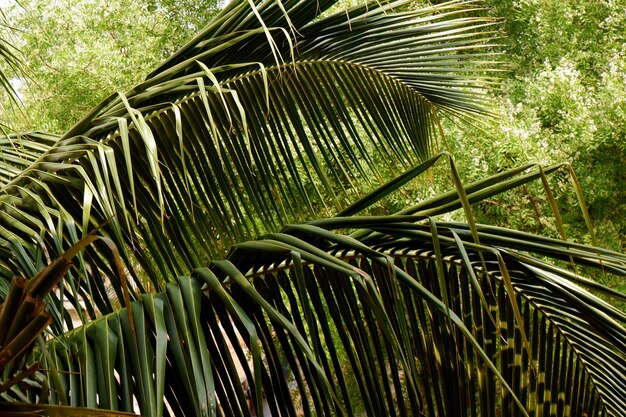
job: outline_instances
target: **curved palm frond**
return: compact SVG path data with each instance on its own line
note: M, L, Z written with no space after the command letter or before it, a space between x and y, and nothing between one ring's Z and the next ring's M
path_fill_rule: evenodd
M259 240L236 245L227 260L217 261L171 283L163 293L144 295L132 304L134 332L125 310L107 315L50 342L44 364L59 374L49 373L50 388L35 399L83 406L132 411L135 397L142 415L253 415L251 410L268 410L273 415L407 415L502 416L522 415L619 416L625 413L626 314L577 285L586 279L513 248L551 247L554 253L565 252L576 261L596 262L621 277L626 276L626 256L581 245L573 250L568 243L530 235L491 237L491 231L479 226L481 245L474 244L467 225L438 223L432 235L430 225L407 221L407 215L382 218L332 219L292 227ZM523 316L524 329L531 348L526 350L511 306L507 278ZM369 232L357 239L330 232L324 227L353 228L361 225ZM623 302L626 297L594 283L593 288Z
M603 249L485 225L477 225L478 245L467 223L435 222L423 213L456 210L461 203L446 195L411 209L417 214L374 217L336 217L293 226L258 241L237 244L227 259L172 281L161 294L143 294L131 307L106 315L50 341L41 362L47 374L39 373L26 394L16 387L7 396L74 406L140 412L144 415L248 415L262 408L274 415L479 415L621 415L626 408L623 388L626 351L626 314L602 299L626 302L626 296L557 265L561 261L588 266L618 278L626 276L626 256ZM466 186L467 198L478 201L539 177L524 166ZM98 310L98 302L84 294L83 302L88 310ZM121 300L124 292L121 282L111 281ZM350 238L331 231L354 230ZM382 195L394 187L394 182L375 194ZM518 321L515 310L521 311L522 321Z
M99 225L115 240L141 291L140 275L145 275L158 290L168 278L188 271L225 252L229 245L282 227L286 223L336 212L347 202L428 155L435 132L434 122L439 109L454 113L481 114L481 93L493 80L487 75L494 56L489 49L498 26L494 19L481 17L475 1L455 1L414 11L406 7L410 2L371 3L337 15L319 16L335 2L266 1L251 7L251 2L233 1L205 30L133 90L123 95L114 94L60 139L46 154L0 190L0 202L10 214L0 220L0 266L3 275L26 274L24 264L37 264L35 257L53 259L72 243ZM104 261L96 254L87 255L82 272L96 273ZM111 311L102 295L103 312Z
M336 217L290 227L256 241L242 243L251 236L282 228L284 224L342 209L347 202L424 158L430 150L437 110L480 115L478 87L489 88L491 78L473 70L492 63L490 48L497 22L474 15L478 1L453 1L415 12L405 7L409 2L372 3L337 15L319 15L334 3L287 0L260 2L233 1L202 33L128 94L111 96L20 174L8 169L0 196L0 269L7 280L13 272L29 278L97 226L115 240L132 281L130 287L115 273L120 263L102 250L87 250L47 305L53 320L49 339L33 357L43 368L1 395L4 400L62 405L13 409L14 413L73 414L68 405L156 415L248 416L268 409L271 415L452 415L456 416L537 415L625 415L626 315L604 299L626 301L626 296L558 266L561 259L621 277L626 275L626 256L605 250L481 225L442 222L432 218L537 178L544 172L513 169L424 202L397 215L380 217ZM340 213L351 216L391 191L384 186ZM32 148L11 163L23 166L39 152ZM210 262L212 255L222 253L237 242L227 260ZM430 160L401 178L394 187L420 173ZM65 301L75 306L78 318L70 316Z
M38 132L32 132L21 134L11 134L0 137L0 187L4 187L20 174L35 163L42 155L51 149L54 144L58 141L59 136Z

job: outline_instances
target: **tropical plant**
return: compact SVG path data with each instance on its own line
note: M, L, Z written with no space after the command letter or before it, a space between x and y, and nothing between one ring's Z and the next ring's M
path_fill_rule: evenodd
M108 221L104 231L114 239L132 275L144 274L156 289L174 276L205 264L213 256L223 256L231 245L293 222L339 211L350 201L419 162L429 152L436 129L437 111L474 115L486 112L480 105L490 81L489 72L494 56L488 51L498 22L491 18L470 16L479 12L475 2L455 1L414 11L407 8L409 1L365 5L317 19L333 2L292 2L230 3L202 32L131 91L113 94L59 139L33 164L17 174L14 169L2 173L3 199L15 212L8 216L3 240L28 248L44 245L50 260L92 229ZM35 149L50 143L40 134L8 139L7 147ZM23 269L13 251L4 245L0 267L6 277ZM25 166L19 159L7 163Z
M52 321L47 339L29 356L5 368L4 380L37 361L42 368L2 393L4 412L44 415L117 415L138 410L142 415L249 415L268 411L272 415L620 415L626 411L624 360L626 356L625 314L604 299L624 301L626 297L580 276L566 265L584 264L617 276L626 276L626 257L620 253L473 223L471 204L565 168L525 166L462 187L452 158L449 163L455 189L391 216L355 216L430 168L442 155L426 159L438 131L438 111L469 117L480 115L495 55L490 50L498 21L484 17L474 1L453 1L421 9L409 8L410 2L370 3L336 14L324 13L335 1L232 1L201 33L129 93L112 95L60 138L38 133L6 137L0 193L0 269L4 295L14 274L29 278L95 229L117 245L119 257L94 245L77 255L76 265L46 300ZM446 223L440 216L463 208L468 223ZM284 228L286 224L327 215L324 219ZM66 301L74 307L78 317L71 317ZM212 260L222 256L234 245L226 260Z

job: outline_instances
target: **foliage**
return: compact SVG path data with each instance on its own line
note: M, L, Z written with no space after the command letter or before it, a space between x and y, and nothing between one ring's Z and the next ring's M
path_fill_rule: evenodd
M46 341L40 337L52 320L52 316L46 308L45 298L55 289L67 271L71 268L73 259L82 249L101 238L91 235L84 238L30 279L15 275L11 280L11 284L0 309L0 371L3 383L0 387L0 393L4 392L33 375L40 369L40 363L36 362L27 367L28 360L37 340L42 347Z
M13 41L14 30L7 21L5 13L0 8L0 89L2 93L1 97L5 98L9 102L6 104L13 104L17 102L17 98L14 86L11 81L11 75L15 73L22 75L21 66L21 62ZM1 124L0 127L5 128Z
M626 157L626 78L626 53L623 42L626 25L624 0L587 2L489 0L492 14L506 18L502 42L506 48L504 59L509 62L510 74L497 104L498 120L490 127L460 129L448 123L448 143L462 165L471 168L467 173L467 181L526 162L546 164L568 161L574 166L583 185L599 243L618 251L626 249L626 214L621 203L626 197L623 161ZM556 234L552 224L548 202L532 186L482 206L483 220L513 227ZM555 179L552 184L568 228L568 235L576 240L590 242L587 230L579 215L575 198L566 182Z
M619 415L624 413L625 314L611 304L626 300L623 294L578 275L581 265L618 278L626 275L626 257L612 251L475 223L472 207L538 179L572 175L563 165L513 168L463 186L453 159L444 153L428 158L443 113L475 120L484 114L485 92L495 85L493 41L499 24L472 1L454 1L416 10L409 2L373 2L336 13L327 12L335 1L253 1L231 1L196 37L125 94L110 96L52 144L45 134L11 135L2 144L16 153L5 159L0 194L0 264L5 295L11 275L32 276L93 230L110 237L121 253L119 258L95 246L84 250L56 292L49 294L50 338L31 358L44 368L2 395L5 401L54 404L36 409L20 403L10 412L68 416L76 406L135 411L134 400L142 415L249 415L267 406L273 415L355 415L360 409L371 415L528 415L532 414ZM356 216L420 175L442 157L448 164L454 188L391 216ZM339 212L335 217L284 227L288 223ZM458 210L463 209L464 222L445 221ZM355 403L352 385L356 385L364 406ZM226 260L214 260L234 243ZM251 388L248 402L240 376ZM78 317L72 317L64 302L71 303Z
M240 380L246 378L256 410L269 409L272 415L353 415L362 400L366 415L532 415L554 411L559 415L619 415L623 413L626 342L625 314L583 289L594 289L615 300L626 300L626 296L544 261L542 257L573 260L621 276L626 275L626 257L609 251L478 224L475 235L468 224L437 222L427 213L443 213L462 204L457 193L411 207L409 215L374 217L336 217L293 226L259 240L236 245L228 258L174 280L159 294L146 293L128 307L104 316L50 341L43 359L51 386L33 386L26 394L32 400L131 411L135 397L143 415L251 415ZM514 170L464 187L470 202L510 188L525 170ZM351 237L330 231L356 228ZM393 192L391 184L378 191L378 196ZM358 402L349 394L356 388L360 394Z
M92 228L108 222L104 230L114 238L132 273L146 274L155 288L161 288L165 277L174 276L206 263L210 256L223 254L231 244L280 227L286 223L340 210L351 197L372 189L371 179L382 182L385 174L400 172L427 154L435 129L431 113L436 109L480 114L481 90L466 90L465 83L478 87L486 81L480 73L466 73L464 60L489 41L495 19L458 16L473 11L472 3L451 3L440 8L433 21L431 8L393 15L384 15L404 2L373 9L363 6L310 22L333 2L315 7L294 1L288 21L281 7L272 3L264 5L262 22L245 4L233 3L189 44L152 73L147 80L125 95L113 95L61 138L36 164L16 177L7 176L2 198L16 214L7 220L3 239L23 245L29 255L36 257L41 241L52 258ZM6 274L16 273L24 268L7 244L1 264ZM467 65L482 67L480 55ZM273 29L284 24L292 31Z
M24 114L18 108L6 114L7 122L16 131L41 130L52 133L62 133L76 123L85 114L114 91L125 91L138 83L160 62L168 57L192 37L204 24L216 10L216 0L187 0L183 2L132 0L100 1L96 2L88 0L66 1L26 0L13 5L7 12L7 17L18 32L16 43L21 52L23 63L29 70L29 78L23 78L19 93L25 107Z

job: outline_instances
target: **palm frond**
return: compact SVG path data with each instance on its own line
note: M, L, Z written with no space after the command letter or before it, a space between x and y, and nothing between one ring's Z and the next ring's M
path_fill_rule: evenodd
M24 134L12 134L0 136L0 187L4 187L20 174L32 165L57 142L58 137L54 135L38 132L32 132Z
M126 265L137 276L144 273L159 290L168 278L189 271L226 251L231 244L280 228L287 223L334 213L350 201L427 156L436 132L434 111L447 110L453 113L480 114L481 88L490 86L489 68L494 59L490 46L497 30L496 21L481 17L474 1L456 1L414 12L406 8L407 2L372 3L341 14L319 17L333 2L290 1L265 1L252 6L246 1L232 2L200 35L129 93L112 95L66 134L35 163L1 188L0 201L12 209L0 222L0 264L4 275L25 274L16 247L33 259L45 252L51 260L88 231L102 225L119 246ZM89 254L83 272L96 271L100 255Z
M63 392L71 405L133 411L133 398L137 398L142 415L217 415L252 415L250 409L267 409L274 415L453 415L457 416L538 415L622 415L625 411L626 315L573 282L571 271L542 267L542 261L507 247L504 237L499 244L478 245L463 231L468 225L437 223L441 256L435 256L435 241L427 226L391 218L386 222L363 218L360 223L370 232L357 240L319 227L325 224L293 226L263 239L236 245L226 261L217 261L169 284L165 293L146 294L133 303L134 334L124 310L104 316L47 344L61 383L44 392L47 401L57 402ZM555 240L551 245L570 252L573 257L607 264L609 257L618 276L626 275L626 256L615 253L596 254L592 247L570 249ZM525 330L531 345L530 355L525 351L497 256L502 258L523 316ZM530 246L545 239L526 234L523 240ZM437 259L442 260L444 281L438 280ZM354 221L343 225L332 219L333 228L355 227ZM480 227L481 243L489 240L486 232ZM251 390L246 402L245 386Z
M57 405L42 407L41 414L74 413L73 406L157 415L248 416L268 409L271 415L452 415L456 416L537 415L626 415L626 314L611 304L626 297L563 267L569 261L617 278L626 275L626 257L620 253L477 224L444 222L432 217L462 208L471 215L468 205L560 169L521 167L463 187L455 180L455 191L425 201L394 216L360 217L352 216L420 173L437 158L422 162L431 150L437 111L481 116L481 93L492 86L493 45L498 22L482 17L475 1L453 1L419 10L407 8L408 2L372 2L340 14L322 15L335 1L233 1L200 34L132 91L112 95L59 140L43 135L30 135L20 153L10 154L2 177L0 234L0 294L9 291L8 280L15 273L28 279L97 227L118 246L123 263L97 247L83 252L58 291L49 295L47 308L53 320L47 342L18 365L43 365L1 396L4 400ZM351 201L417 164L397 181L341 211ZM255 241L248 238L338 211L342 216L291 226ZM226 260L210 261L234 244ZM12 411L36 413L34 409L16 405ZM66 303L73 305L78 317L70 317Z

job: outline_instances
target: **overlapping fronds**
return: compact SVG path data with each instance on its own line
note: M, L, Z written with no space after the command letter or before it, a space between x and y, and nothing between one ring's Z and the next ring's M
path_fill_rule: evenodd
M131 304L132 310L121 309L51 340L36 358L47 371L31 379L28 391L15 386L4 398L73 406L140 412L144 415L260 415L260 409L273 415L399 415L509 416L513 415L620 416L625 410L626 313L612 305L626 300L626 296L566 268L573 264L590 268L607 279L623 279L626 275L626 256L603 249L491 226L436 221L431 216L460 208L460 194L451 192L417 205L404 214L376 217L335 217L292 226L257 241L237 244L226 259L195 270L190 277L173 278L162 293L145 293ZM466 199L476 202L559 169L520 167L465 186ZM361 204L369 204L432 163L435 157L369 196ZM86 310L97 311L100 302L83 293ZM125 291L120 281L110 281L120 305ZM53 415L55 408L46 408L41 415ZM351 236L341 235L340 230L353 230Z
M33 274L34 266L49 261L97 226L118 243L125 263L140 288L139 274L149 279L153 288L161 289L170 276L186 273L217 255L223 255L230 245L280 228L287 223L332 214L349 202L428 155L435 133L436 111L476 115L484 112L478 103L493 81L491 45L497 30L497 21L484 17L475 1L455 1L414 11L409 2L372 2L335 15L319 16L335 2L285 1L232 1L198 36L129 93L112 95L66 134L36 162L0 189L0 271L4 276ZM99 255L89 252L84 258L81 273L97 275L105 266ZM111 311L103 294L102 313ZM73 291L95 291L78 285Z
M1 291L6 293L11 273L30 278L96 227L116 243L122 259L94 248L83 252L59 289L50 294L47 308L53 320L48 339L32 357L19 363L30 370L34 360L42 366L2 393L2 400L51 404L37 409L19 404L6 411L36 415L75 415L75 406L142 413L147 416L176 415L236 416L357 415L507 416L518 415L620 416L626 414L626 315L610 302L626 300L625 296L564 268L579 265L616 277L626 276L625 255L559 240L474 224L469 205L562 168L517 168L462 187L451 163L456 190L423 202L395 216L357 217L353 215L421 173L439 157L422 162L430 150L439 110L472 116L482 114L481 93L493 83L488 69L494 58L490 48L498 23L482 16L474 1L454 1L414 11L407 1L375 2L334 15L323 14L335 1L264 1L233 1L200 34L132 91L111 96L54 144L54 138L34 133L4 163L0 196L0 257ZM463 207L470 223L446 223L432 217ZM409 172L345 209L346 204L410 167ZM336 212L342 216L282 228L286 225ZM234 242L234 248L226 260L218 260ZM284 229L255 241L249 237Z
M626 256L526 234L495 234L488 227L479 226L480 245L475 244L466 224L437 223L433 235L431 225L415 223L407 215L381 218L329 219L287 228L284 232L235 246L229 258L169 283L165 292L144 295L132 304L134 332L125 309L106 316L50 342L45 360L50 387L30 391L30 400L131 411L136 398L141 415L204 415L247 416L264 409L273 416L323 415L416 416L518 416L541 415L586 416L622 416L626 411L626 315L584 289L585 285L623 302L626 297L531 255L559 252L626 277ZM358 239L331 232L328 228L360 227L368 231ZM530 346L526 347L510 302L516 299Z
M36 276L29 280L19 276L14 276L6 296L0 306L0 376L0 393L4 392L31 376L40 368L40 362L28 363L36 341L43 345L44 341L41 336L52 320L52 316L46 305L45 299L57 286L67 271L71 268L73 258L87 246L100 239L98 236L90 235L80 241L41 271Z
M30 132L32 133L4 135L0 136L0 187L4 187L12 180L32 165L46 152L54 145L59 138L54 135L37 132Z

